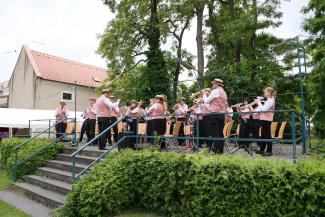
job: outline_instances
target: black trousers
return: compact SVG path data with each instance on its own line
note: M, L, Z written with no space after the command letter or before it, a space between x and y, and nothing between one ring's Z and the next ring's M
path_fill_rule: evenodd
M240 119L240 125L239 138L251 138L249 137L250 129L250 123L249 121L251 120L245 119ZM251 142L245 141L242 141L238 142L240 146L245 146L247 148L250 143Z
M146 133L147 136L153 136L152 124L152 120L147 120L147 124ZM152 143L153 139L152 138L148 138L147 141L148 143Z
M65 123L59 122L61 123L57 123L55 126L56 134L56 138L58 138L62 136L66 131L67 125L67 123Z
M224 138L223 132L225 117L223 114L209 114L211 115L207 115L207 121L205 124L205 129L207 136L208 137L215 138L213 137L220 138ZM224 141L222 140L215 141L209 140L207 140L206 143L209 149L215 153L222 154L224 149Z
M153 119L152 122L152 130L154 135L157 136L161 136L165 135L166 131L166 119ZM166 148L165 139L159 139L160 147L161 149L165 149Z
M95 132L96 124L96 120L94 119L87 119L86 121L86 125L85 129L86 127L87 142L91 141L94 137L95 139ZM94 145L96 142L91 143Z
M184 123L186 120L186 118L177 118L177 121L181 121L182 122L180 127L178 136L180 137L184 137L185 136L184 131ZM185 139L178 139L178 144L182 146L185 144Z
M260 120L258 119L253 119L252 122L252 128L253 138L258 139L260 139L259 132L261 125ZM260 142L257 142L257 144L260 148Z
M114 142L116 143L118 140L118 126L117 124L112 128L114 133L113 138L114 136ZM107 133L108 143L111 144L112 144L112 138L111 131L110 129ZM113 125L117 120L117 117L110 117L109 120L109 126Z
M271 139L271 133L270 129L271 125L271 121L260 120L261 126L261 138L264 139ZM267 147L267 152L272 153L272 142L261 142L260 144L260 148L261 152L264 152L266 147Z
M197 125L198 124L199 132L198 136L201 137L207 137L206 131L205 127L207 124L208 119L207 116L204 116L202 120L198 120L198 123L197 123L197 119L193 124L194 124L193 132L193 136L196 137L197 135ZM204 139L199 139L199 143L200 147L206 142Z
M82 125L80 133L79 142L79 143L83 140L83 136L86 132L86 127L88 119L85 119ZM88 136L87 137L88 139Z
M99 134L109 127L109 118L107 117L98 117L98 124ZM104 149L106 145L107 137L107 133L104 133L103 135L99 137L99 149Z
M128 122L130 132L134 133L132 134L135 135L136 135L138 131L138 124L137 119L129 119ZM134 148L137 148L135 147L136 143L136 138L131 138L132 143Z

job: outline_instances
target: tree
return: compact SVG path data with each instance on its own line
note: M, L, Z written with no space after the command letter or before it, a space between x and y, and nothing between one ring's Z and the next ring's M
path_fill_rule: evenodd
M322 138L325 138L325 72L325 29L325 2L320 0L310 0L307 6L304 7L302 11L305 14L312 14L311 17L305 19L303 25L303 29L311 35L305 42L307 46L308 51L311 57L311 60L309 64L313 67L310 76L310 82L309 82L311 102L311 109L312 120L314 124L316 135Z

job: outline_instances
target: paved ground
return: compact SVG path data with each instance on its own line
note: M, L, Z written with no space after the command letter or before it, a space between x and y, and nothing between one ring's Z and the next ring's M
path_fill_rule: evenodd
M41 204L30 199L25 196L21 195L20 194L10 190L2 190L4 191L0 191L0 199L13 206L30 215L34 217L50 217L51 215L50 216L51 209Z

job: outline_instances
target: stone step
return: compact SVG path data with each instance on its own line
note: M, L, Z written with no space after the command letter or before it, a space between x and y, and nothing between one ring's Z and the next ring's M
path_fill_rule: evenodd
M43 176L60 181L66 182L68 183L72 183L72 173L67 171L64 171L47 167L41 167L37 169L36 173L41 176Z
M34 175L29 175L25 176L26 183L32 184L48 190L50 190L61 194L64 195L68 194L72 189L72 184L69 183L56 180L47 178L45 177Z
M87 165L91 164L95 159L96 161L96 157L93 157L85 156L78 155L75 157L76 163L81 164ZM64 161L68 162L72 162L72 157L68 154L57 154L55 157L56 160Z
M78 154L82 156L94 157L98 157L104 152L106 151L104 150L98 150L98 146L91 146L87 147ZM63 149L63 153L66 154L71 154L78 150L77 148L71 147L67 147Z
M19 191L23 191L26 196L45 205L49 207L56 208L60 206L64 203L66 196L60 194L40 187L39 186L27 183L21 183L17 182L13 184L14 188Z
M47 161L45 166L51 168L60 170L65 171L72 172L72 162L61 161L57 160L51 160ZM76 173L79 173L87 167L87 165L81 164L76 163L75 165L75 169Z

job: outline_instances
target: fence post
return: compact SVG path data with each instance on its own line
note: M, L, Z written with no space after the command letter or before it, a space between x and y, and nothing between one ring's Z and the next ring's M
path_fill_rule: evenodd
M50 130L51 126L51 119L49 119L48 128L48 139L50 139L50 132L51 128Z
M296 163L296 139L295 124L295 111L291 111L291 132L292 148L293 162Z
M135 134L136 138L136 149L138 150L139 149L138 140L138 126L139 122L138 124L139 117L137 115L136 122L136 130Z
M72 158L72 181L75 181L76 177L75 170L75 155L73 155Z
M31 136L31 124L29 119L29 132L28 130L29 135L28 138L32 137Z
M199 136L200 136L199 133L199 116L197 113L196 118L196 133L195 131L196 137L196 150L199 150L199 141L200 143L199 139L200 141Z
M19 151L18 147L16 150L15 148L15 155L14 164L12 177L12 181L15 182L16 182L17 178L17 173L16 175L17 171L16 173L17 168L18 154L18 149Z

